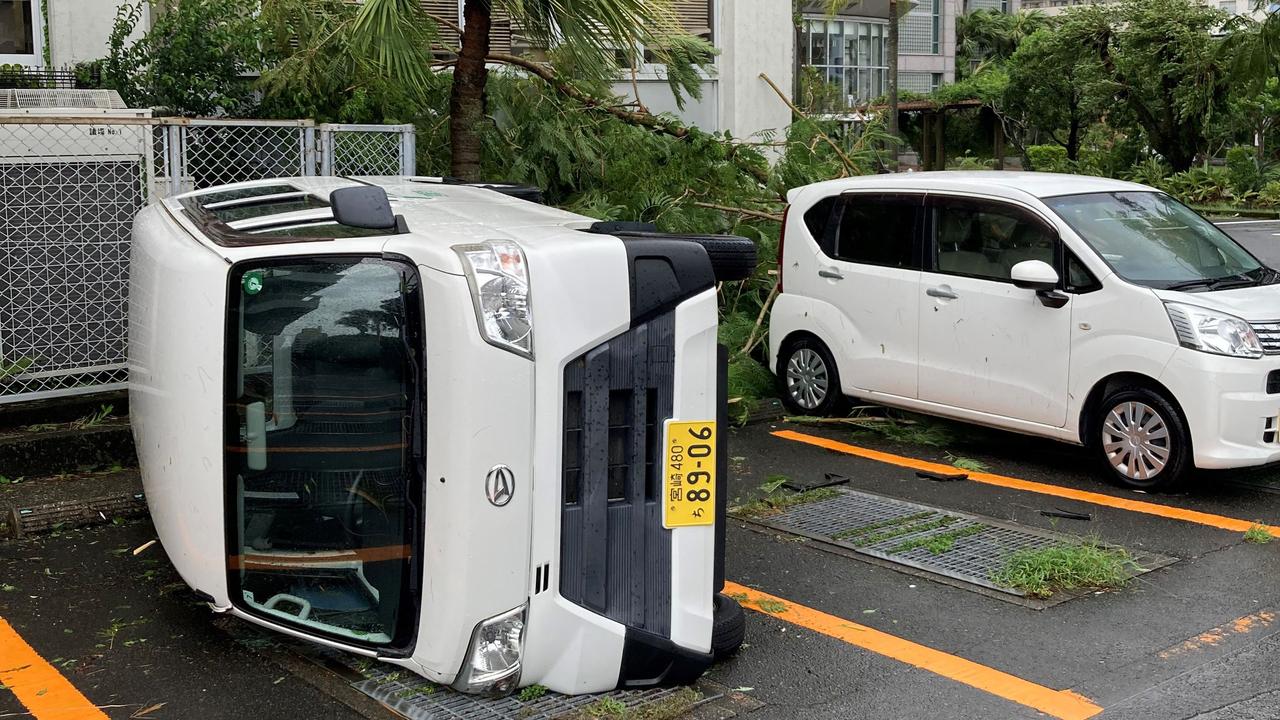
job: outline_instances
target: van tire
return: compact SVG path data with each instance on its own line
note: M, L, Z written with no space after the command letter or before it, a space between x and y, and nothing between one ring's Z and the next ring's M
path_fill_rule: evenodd
M1166 396L1147 387L1130 385L1120 387L1108 393L1098 405L1090 426L1089 446L1109 478L1123 487L1140 490L1170 490L1182 484L1193 471L1191 437L1181 412ZM1148 450L1135 456L1123 443L1130 437ZM1157 468L1153 466L1161 454L1163 465ZM1148 434L1155 436L1144 441Z
M711 652L715 661L720 661L736 654L743 642L745 635L745 614L738 601L722 593L717 593L713 600L713 629L711 643Z
M838 369L832 355L823 342L812 336L806 336L787 342L779 354L775 371L781 387L782 400L787 409L796 415L819 416L824 417L837 415L845 401L842 391ZM793 386L788 374L793 369L805 374L816 372L826 380L826 392L815 406L809 407L792 393L800 390ZM798 367L791 367L794 357Z

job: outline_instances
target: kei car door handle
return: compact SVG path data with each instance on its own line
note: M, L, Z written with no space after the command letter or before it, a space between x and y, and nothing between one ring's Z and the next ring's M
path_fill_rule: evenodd
M946 299L958 299L959 295L954 292L947 286L943 285L944 286L931 287L926 290L926 294L931 297Z
M831 268L829 269L821 269L818 271L818 275L823 278L838 280L844 279L844 277L837 269Z

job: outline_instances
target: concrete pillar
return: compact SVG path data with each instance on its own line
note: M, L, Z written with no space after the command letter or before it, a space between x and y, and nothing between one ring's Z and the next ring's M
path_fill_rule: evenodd
M782 131L791 123L791 111L759 75L765 72L783 92L791 92L795 85L795 36L791 3L774 0L720 0L718 4L717 45L722 50L718 60L719 128L730 131L737 138L744 139L762 130L771 129Z

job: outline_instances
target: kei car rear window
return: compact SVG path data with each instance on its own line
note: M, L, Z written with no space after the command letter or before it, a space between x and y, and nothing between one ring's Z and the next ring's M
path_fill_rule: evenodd
M880 266L918 269L920 265L918 249L923 196L873 193L845 195L839 214L839 225L834 237L823 250L834 258L850 262Z

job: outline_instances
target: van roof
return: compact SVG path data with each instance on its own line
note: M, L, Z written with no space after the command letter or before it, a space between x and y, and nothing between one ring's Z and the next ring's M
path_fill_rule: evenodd
M930 190L964 192L978 194L1022 198L1029 196L1038 198L1098 192L1137 191L1158 191L1145 185L1098 177L1054 173L1007 171L927 171L860 176L823 182L794 189L789 194L789 201L795 202L812 194L827 195L855 190L873 189L926 191Z

